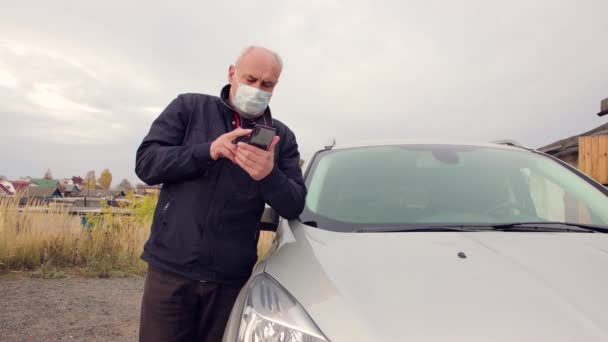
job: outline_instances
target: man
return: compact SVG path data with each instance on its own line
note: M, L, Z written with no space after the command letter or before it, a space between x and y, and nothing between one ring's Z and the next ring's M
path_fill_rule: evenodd
M147 184L163 184L153 220L151 234L145 245L142 257L149 265L142 303L140 326L140 341L220 341L236 296L250 275L257 258L257 241L259 234L259 222L266 203L274 208L283 218L297 218L303 209L306 192L300 168L298 147L293 131L273 117L267 104L278 82L282 67L281 58L275 53L262 47L248 47L228 69L229 84L222 89L220 97L198 94L182 94L172 101L154 122L136 154L136 174ZM275 127L277 133L267 151L242 142L234 143L237 139L248 135L256 124Z

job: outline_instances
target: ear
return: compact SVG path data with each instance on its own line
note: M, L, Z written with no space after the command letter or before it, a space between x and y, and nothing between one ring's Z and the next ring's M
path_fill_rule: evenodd
M230 84L234 80L236 69L234 65L230 65L229 67L228 76L228 81Z

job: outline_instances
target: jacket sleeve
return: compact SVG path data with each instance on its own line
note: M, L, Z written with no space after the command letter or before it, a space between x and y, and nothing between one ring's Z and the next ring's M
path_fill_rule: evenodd
M180 95L170 103L167 107L153 123L149 132L139 147L136 154L136 165L135 170L138 177L147 184L152 185L174 182L202 174L213 162L210 153L210 143L182 146L183 141L191 113L184 103L184 96Z
M284 140L280 140L277 146L280 150L279 158L270 174L260 181L261 189L263 195L266 202L277 211L280 216L289 219L297 218L303 210L307 191L302 176L302 172L299 164L300 156L295 136L291 130L287 129L287 133Z

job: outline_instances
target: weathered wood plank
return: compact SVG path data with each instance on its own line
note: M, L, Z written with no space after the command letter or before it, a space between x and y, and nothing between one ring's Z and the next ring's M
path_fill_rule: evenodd
M579 137L579 169L583 172L589 175L589 166L587 162L588 158L587 137Z
M602 136L597 140L599 141L598 172L598 176L597 180L603 184L608 185L608 136Z
M590 173L593 178L597 180L598 176L599 166L599 142L598 137L592 137L589 139L590 145L590 151L591 169L591 173Z

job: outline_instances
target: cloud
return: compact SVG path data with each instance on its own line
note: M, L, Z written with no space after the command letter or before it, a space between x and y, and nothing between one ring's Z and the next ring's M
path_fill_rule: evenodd
M0 87L8 88L13 89L17 87L18 85L18 80L16 76L8 70L1 67L0 65Z
M601 99L608 96L608 47L602 40L608 30L608 1L590 0L583 4L564 0L490 2L479 0L461 2L412 0L375 2L368 0L266 1L263 6L250 2L214 2L184 1L177 4L128 3L113 1L77 3L59 0L34 6L19 1L4 10L0 28L4 38L0 43L0 117L10 130L2 132L4 141L17 141L32 160L43 157L33 143L53 145L62 156L70 155L76 145L80 154L94 150L100 169L111 162L125 177L133 177L132 163L135 150L156 116L178 93L199 92L217 95L226 80L227 69L243 45L262 44L279 51L286 66L271 103L274 115L293 129L306 159L329 137L335 136L338 143L371 139L464 139L478 142L510 137L536 147L604 123L595 116ZM9 170L0 173L31 173L18 165L44 169L50 165L35 166L14 156ZM2 143L0 153L13 156L12 152Z
M62 94L59 86L55 84L34 83L32 91L28 92L26 96L34 103L38 105L52 115L62 119L74 119L77 118L69 114L79 113L80 115L85 114L93 114L102 112L102 111L87 105L78 103L67 98Z
M144 114L145 112L145 117L150 118L155 118L163 111L164 107L158 106L146 106L140 109Z
M11 127L10 136L30 136L33 129L49 133L33 138L46 142L76 141L80 144L104 144L108 142L127 138L139 123L138 117L150 117L150 104L156 101L142 100L137 95L154 96L155 80L141 73L134 74L134 69L127 63L108 64L103 59L82 55L78 59L47 48L33 47L23 43L4 42L0 47L0 60L3 67L0 71L0 85L6 88L0 95L1 104L0 111L5 123Z

